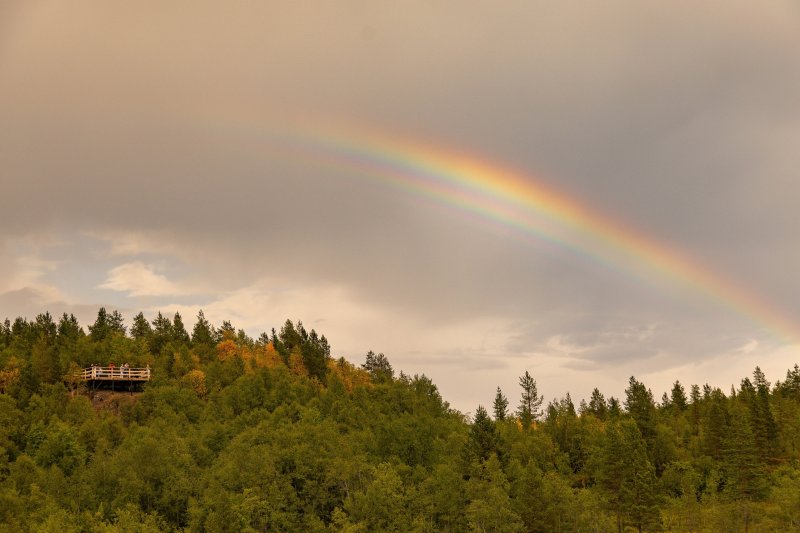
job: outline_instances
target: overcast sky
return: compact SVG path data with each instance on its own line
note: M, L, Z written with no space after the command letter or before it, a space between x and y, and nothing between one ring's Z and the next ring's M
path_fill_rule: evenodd
M340 168L329 168L305 152L288 150L274 138L294 135L300 122L351 125L460 151L489 164L512 168L688 257L768 303L789 321L800 324L800 9L795 1L549 2L530 0L495 3L454 0L299 2L73 2L25 1L0 3L0 318L70 311L89 324L101 305L132 315L181 312L190 325L200 308L216 324L226 319L255 336L292 318L328 336L335 354L359 363L368 349L385 353L398 371L431 375L446 399L463 412L491 403L497 385L517 404L519 375L529 369L548 401L569 391L577 402L596 386L608 395L621 395L631 374L660 394L676 379L728 388L760 365L772 382L800 359L800 347L762 322L696 287L630 273L623 257L605 262L437 200Z

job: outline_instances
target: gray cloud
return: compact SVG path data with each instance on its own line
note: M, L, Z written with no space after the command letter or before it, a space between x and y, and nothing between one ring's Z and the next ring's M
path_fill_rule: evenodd
M777 349L760 328L721 305L676 287L642 283L573 253L379 183L316 166L303 157L289 157L271 142L269 132L289 130L302 117L361 122L450 145L541 177L584 202L689 253L800 316L798 213L796 209L800 119L800 17L792 1L758 5L745 1L646 5L628 0L593 6L582 3L513 2L489 8L478 2L415 2L397 5L352 1L333 5L189 3L153 6L47 2L3 4L0 16L0 239L55 235L67 244L30 254L57 266L39 273L17 248L0 251L0 315L46 301L16 291L59 290L71 306L99 302L132 309L212 307L223 313L245 312L248 288L295 313L314 314L322 324L336 316L335 295L347 299L353 321L377 314L366 343L358 341L358 328L333 323L347 349L381 348L412 364L520 370L544 353L557 365L589 367L601 372L628 364L647 372L733 351L755 338L766 354ZM294 288L327 287L329 301L320 313L301 290L308 310L272 296L270 282ZM429 346L406 343L391 331L397 317L407 317L406 331L432 324L448 329L453 347L438 345L433 332L420 335ZM154 289L124 284L119 274L137 263L160 276ZM480 345L488 317L501 324L490 345ZM76 250L92 254L94 265L81 275ZM577 349L573 354L553 349L553 338ZM179 286L192 288L180 298L170 294Z

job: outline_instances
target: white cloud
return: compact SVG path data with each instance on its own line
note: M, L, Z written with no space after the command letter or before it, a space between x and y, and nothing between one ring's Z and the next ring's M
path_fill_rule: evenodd
M121 292L126 292L131 296L166 296L184 294L191 292L168 279L163 275L158 273L154 267L137 261L118 266L109 271L106 281L98 287Z

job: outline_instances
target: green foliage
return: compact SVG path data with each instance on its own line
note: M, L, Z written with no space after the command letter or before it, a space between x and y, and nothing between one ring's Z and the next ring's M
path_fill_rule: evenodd
M797 365L772 387L759 368L727 396L711 385L683 387L677 380L656 405L651 391L634 377L629 380L623 403L594 389L578 413L568 392L541 409L544 399L529 371L520 378L522 393L515 416L509 416L509 401L497 387L491 414L479 406L472 420L451 409L429 377L395 372L385 355L369 352L361 368L341 358L333 360L327 338L292 321L255 341L226 321L217 329L199 312L193 328L187 328L180 314L158 314L151 323L139 312L127 331L120 313L101 310L86 334L73 315L62 315L57 322L47 313L0 323L0 531L521 531L544 532L656 531L791 531L800 528L800 375ZM119 395L107 403L120 409L104 410L73 374L82 367L110 362L150 365L154 376L141 393Z

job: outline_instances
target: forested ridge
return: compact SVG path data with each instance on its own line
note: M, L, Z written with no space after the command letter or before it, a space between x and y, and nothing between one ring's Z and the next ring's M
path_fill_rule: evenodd
M386 356L369 352L362 365L332 356L327 338L290 321L255 340L228 322L214 327L200 312L190 332L179 314L147 320L140 312L128 325L120 314L102 309L85 332L74 316L22 318L0 324L0 531L452 531L554 532L651 531L800 531L800 367L789 369L784 379L771 384L758 368L728 392L712 386L679 384L657 400L645 384L631 376L623 398L606 397L596 388L589 399L575 404L569 395L547 402L538 392L534 367L519 378L518 390L496 391L495 403L469 417L451 408L428 377L395 372ZM116 409L96 409L90 390L73 376L81 367L110 363L152 368L152 380L134 397L114 399Z

